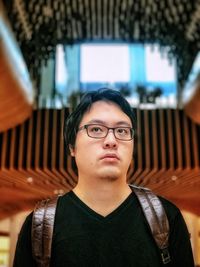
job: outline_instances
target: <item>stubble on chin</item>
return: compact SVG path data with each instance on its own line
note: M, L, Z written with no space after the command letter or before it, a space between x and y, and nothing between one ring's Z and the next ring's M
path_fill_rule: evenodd
M119 179L119 172L115 170L102 170L100 174L99 172L99 175L100 179L105 180L112 181L110 182L115 181L118 179Z

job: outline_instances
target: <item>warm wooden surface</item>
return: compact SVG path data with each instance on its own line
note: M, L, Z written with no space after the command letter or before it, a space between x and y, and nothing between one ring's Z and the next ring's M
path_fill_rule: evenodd
M59 193L68 191L75 186L77 179L70 157L67 158L64 149L62 130L62 124L64 117L64 110L39 110L34 112L31 118L21 125L10 130L0 134L0 218L4 218L19 211L28 209L34 206L37 200ZM178 110L164 109L166 110L137 110L138 125L138 140L136 146L137 152L128 173L128 180L132 183L150 188L158 194L167 198L175 203L181 208L200 215L200 126L191 121L182 111Z
M9 24L2 9L2 7L0 4L0 18L1 22L0 27L0 87L0 132L4 131L17 125L25 121L31 115L34 98L34 94L32 84L29 78L28 70L26 69L23 58L11 30L10 29Z

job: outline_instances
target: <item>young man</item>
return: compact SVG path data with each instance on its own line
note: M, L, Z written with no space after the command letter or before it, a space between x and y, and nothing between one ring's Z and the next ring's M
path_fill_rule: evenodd
M149 227L136 196L127 183L127 172L133 155L134 145L135 119L131 108L127 101L117 91L106 89L87 93L77 108L65 121L64 134L66 143L69 151L76 162L78 173L78 183L74 189L59 198L56 214L52 245L51 266L60 267L110 267L114 266L123 267L163 267L160 253L150 232ZM167 200L160 198L166 212L170 225L169 247L171 262L165 265L173 267L193 267L194 265L188 231L179 209ZM32 213L27 218L20 233L15 256L14 267L31 267L36 265L32 257L31 240L31 231Z

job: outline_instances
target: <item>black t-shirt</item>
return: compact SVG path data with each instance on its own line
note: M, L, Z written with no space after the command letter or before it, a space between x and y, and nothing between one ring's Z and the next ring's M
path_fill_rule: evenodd
M159 251L151 234L147 223L137 198L132 192L123 203L106 217L100 215L91 209L84 203L71 191L59 199L56 215L52 247L51 267L113 267L161 267L162 263ZM179 209L170 202L160 197L166 211L169 220L170 228L170 245L169 249L172 260L173 261L165 267L193 267L194 265L188 231ZM31 253L31 227L32 213L27 218L21 230L17 244L14 263L13 267L31 267L36 266Z

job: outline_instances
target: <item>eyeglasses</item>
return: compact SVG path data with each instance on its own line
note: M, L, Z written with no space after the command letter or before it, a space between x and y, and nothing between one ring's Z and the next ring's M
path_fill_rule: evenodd
M98 139L105 138L108 134L109 130L112 130L116 139L122 140L125 141L129 141L133 139L134 135L134 129L130 127L117 127L111 128L103 125L95 124L88 124L80 127L78 130L81 130L86 129L87 134L89 137Z

